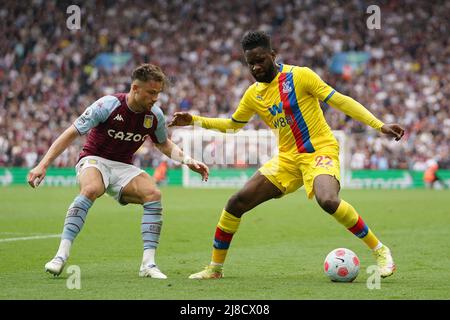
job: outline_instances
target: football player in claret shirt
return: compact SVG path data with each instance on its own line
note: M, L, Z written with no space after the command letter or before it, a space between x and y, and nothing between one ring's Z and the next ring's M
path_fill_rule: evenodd
M272 129L278 131L279 147L279 154L263 165L238 192L231 197L223 210L215 231L211 264L206 269L190 276L191 279L206 279L221 278L223 274L223 265L233 236L238 229L242 215L261 203L290 193L304 185L308 198L315 197L320 207L365 243L373 251L382 277L390 276L395 271L395 265L389 248L382 244L354 208L347 202L340 199L339 145L325 119L318 100L323 101L353 118L397 140L401 139L405 130L397 124L384 124L360 104L351 98L339 93L328 85L315 73L310 68L283 64L275 62L276 55L271 46L270 36L263 32L249 32L242 38L241 43L249 69L256 82L247 89L231 119L208 118L184 113L176 113L168 126L180 126L198 124L207 129L215 129L225 132L229 130L238 131L256 114Z
M144 63L133 71L130 92L104 96L89 106L81 116L55 140L38 165L29 172L27 179L29 184L34 188L44 179L48 166L80 135L88 134L76 166L77 180L80 186L80 194L74 199L67 212L59 248L54 258L45 265L45 270L55 275L60 275L67 261L72 244L86 221L88 211L96 199L106 192L123 205L130 203L143 205L144 210L141 227L144 250L142 263L139 272L140 276L161 279L167 278L158 268L155 261L155 251L158 246L162 224L162 213L161 194L152 178L144 171L132 164L132 156L149 137L157 148L165 155L186 165L192 170L202 175L202 180L207 180L209 171L206 165L184 155L181 149L168 138L164 115L161 109L154 105L167 82L164 74L158 66Z

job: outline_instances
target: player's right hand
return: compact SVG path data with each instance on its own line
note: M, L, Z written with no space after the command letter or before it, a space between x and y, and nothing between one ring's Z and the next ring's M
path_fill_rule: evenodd
M34 168L28 173L27 180L28 184L33 188L34 188L38 187L41 182L44 178L46 174L46 169L43 168L39 166L38 166Z
M192 123L192 116L190 113L184 112L175 112L171 121L168 125L168 127L177 126L184 126L191 125Z
M202 181L208 181L209 174L209 170L208 166L203 163L203 162L192 159L189 159L191 160L187 163L185 164L193 171L199 173L202 177Z

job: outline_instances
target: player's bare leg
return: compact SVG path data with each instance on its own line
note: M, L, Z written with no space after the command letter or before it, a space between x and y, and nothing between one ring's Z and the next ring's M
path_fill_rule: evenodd
M54 258L45 265L45 271L57 276L61 273L69 257L72 244L75 238L81 230L86 220L87 213L93 202L105 192L105 190L102 176L99 170L94 167L88 167L81 172L79 177L80 193L69 207L66 217L63 231L59 248Z
M156 265L155 258L155 252L158 245L162 224L162 216L161 193L152 178L147 173L142 173L131 180L125 187L122 192L121 201L125 203L130 203L141 204L144 208L144 212L142 220L141 229L144 246L143 258L140 269L139 275L143 277L149 277L159 279L165 279L167 278L159 269Z
M239 218L245 213L249 211L258 205L268 200L282 196L282 192L263 175L258 170L246 183L243 188L234 194L228 201L225 210L229 212L236 217Z
M340 223L359 238L364 241L369 248L372 249L378 266L381 277L387 277L393 274L396 268L389 248L381 243L351 205L345 201L339 198L339 194L340 186L338 181L334 176L323 174L325 175L318 175L314 180L314 190L317 202L323 209L334 217Z
M333 214L337 209L341 201L339 197L340 185L337 179L333 176L323 174L325 175L319 175L315 177L313 186L316 199L321 208L330 214Z
M239 226L242 215L265 201L281 196L282 192L263 175L258 170L238 192L233 195L228 201L223 211L216 229L213 247L212 259L210 264L204 270L189 276L190 279L215 279L223 277L223 266L230 243Z

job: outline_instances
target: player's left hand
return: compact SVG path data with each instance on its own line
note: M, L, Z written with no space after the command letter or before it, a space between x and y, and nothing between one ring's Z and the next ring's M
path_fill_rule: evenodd
M187 163L186 164L191 170L200 174L201 174L202 177L202 181L207 181L209 176L209 169L207 165L206 165L202 162L193 159L189 159L191 160Z
M398 124L384 124L381 128L381 132L391 137L395 138L396 141L398 141L403 137L405 130Z
M27 176L27 181L29 185L33 188L37 188L44 178L46 174L46 168L43 167L39 165L37 166L31 170L29 172Z

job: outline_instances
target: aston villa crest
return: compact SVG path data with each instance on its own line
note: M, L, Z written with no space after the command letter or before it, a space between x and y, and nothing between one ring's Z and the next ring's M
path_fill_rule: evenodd
M145 115L144 122L143 121L143 126L148 129L152 127L153 123L153 115Z

